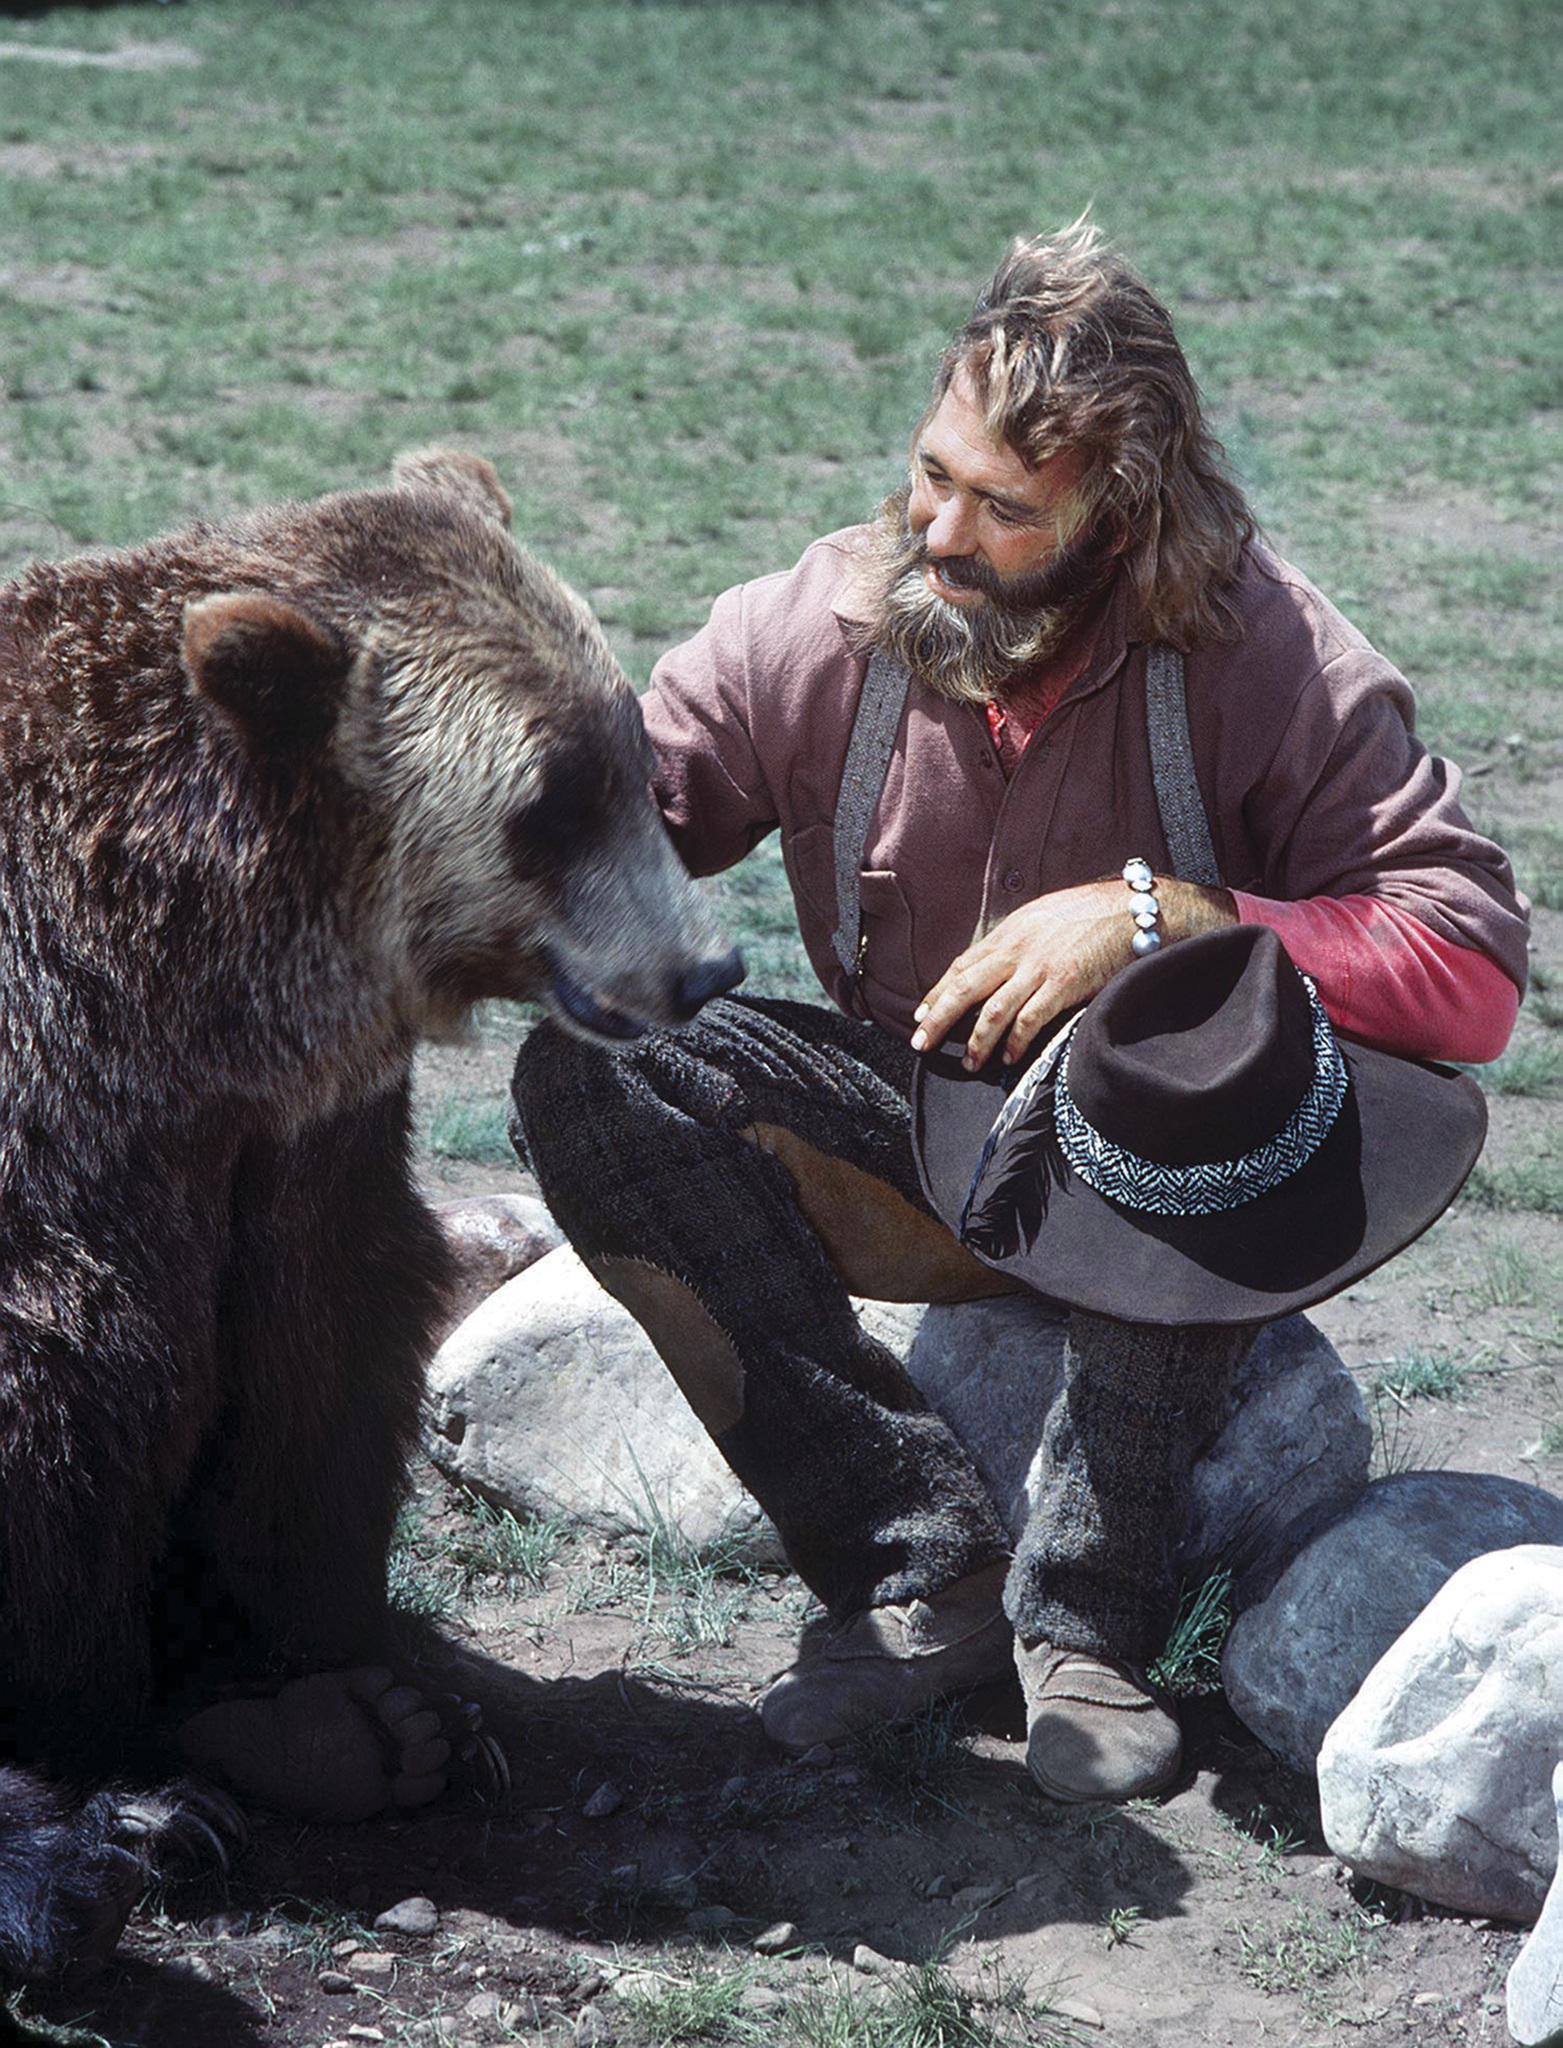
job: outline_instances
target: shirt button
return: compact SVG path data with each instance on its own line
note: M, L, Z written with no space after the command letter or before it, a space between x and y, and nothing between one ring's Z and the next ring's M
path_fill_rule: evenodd
M1006 891L1013 893L1019 891L1023 885L1023 877L1020 871L1011 869L1005 876L1003 880L1003 886Z

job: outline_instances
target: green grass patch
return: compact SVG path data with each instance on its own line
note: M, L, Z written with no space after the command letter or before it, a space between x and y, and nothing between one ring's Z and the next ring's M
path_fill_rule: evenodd
M1147 1673L1151 1682L1177 1697L1195 1696L1219 1689L1221 1652L1233 1620L1232 1572L1223 1568L1184 1588L1167 1642Z
M1093 210L1172 308L1216 421L1277 540L1414 679L1429 741L1492 762L1494 807L1555 756L1549 694L1563 632L1539 537L1556 518L1563 318L1556 291L1554 20L1538 0L1327 0L1279 20L1268 0L1186 0L1171 34L1164 7L1000 0L959 12L917 0L592 0L312 0L308 8L52 8L17 15L7 40L42 54L65 45L109 57L132 35L176 61L135 69L5 60L0 172L0 569L288 496L377 482L400 449L445 440L489 454L517 499L517 532L589 597L635 679L735 581L789 564L814 536L861 517L895 479L939 349L1008 240ZM766 845L717 891L758 993L813 994L778 856ZM1563 838L1518 808L1516 858L1537 903L1563 904ZM508 1159L498 1125L453 1105L438 1141L449 1157Z
M462 1097L446 1097L429 1104L421 1117L423 1147L436 1156L470 1163L499 1166L515 1163L515 1154L507 1133L505 1105L499 1100Z
M1517 1146L1513 1155L1491 1164L1477 1163L1462 1197L1476 1206L1500 1210L1526 1210L1547 1215L1563 1215L1563 1156L1557 1135L1544 1131Z
M1389 1399L1402 1403L1417 1399L1448 1399L1462 1390L1471 1370L1470 1364L1439 1350L1411 1351L1402 1358L1369 1368L1369 1394L1374 1399Z

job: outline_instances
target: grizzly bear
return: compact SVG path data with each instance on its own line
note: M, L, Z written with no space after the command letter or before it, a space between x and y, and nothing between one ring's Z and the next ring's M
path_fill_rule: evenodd
M398 461L392 486L279 507L127 549L33 567L0 592L0 1970L11 1981L46 1977L112 1946L157 1841L220 1837L235 1811L189 1776L303 1815L343 1819L435 1796L450 1756L437 1714L387 1666L386 1555L419 1419L423 1365L448 1279L445 1243L410 1174L410 1060L420 1038L456 1032L478 998L534 999L569 1028L609 1041L682 1020L742 975L672 851L650 794L651 758L634 695L584 604L510 537L508 500L487 462L430 450Z

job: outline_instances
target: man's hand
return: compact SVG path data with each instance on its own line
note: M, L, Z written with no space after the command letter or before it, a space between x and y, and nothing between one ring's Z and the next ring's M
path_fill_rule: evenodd
M1092 997L1133 958L1134 925L1124 883L1117 877L1044 895L1012 913L960 954L920 1004L911 1047L920 1053L937 1047L960 1018L975 1008L977 1019L968 1037L964 1065L978 1070L1001 1043L1004 1064L1016 1062L1053 1018ZM1159 927L1164 943L1237 922L1236 907L1228 892L1158 877L1154 887L1162 910Z

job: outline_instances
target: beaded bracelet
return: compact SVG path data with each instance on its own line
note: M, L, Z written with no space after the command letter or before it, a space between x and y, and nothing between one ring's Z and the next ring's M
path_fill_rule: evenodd
M1143 858L1130 858L1122 870L1122 878L1130 890L1129 906L1136 928L1132 941L1132 950L1139 957L1158 950L1163 940L1157 928L1161 908L1154 892L1154 878L1151 868Z

